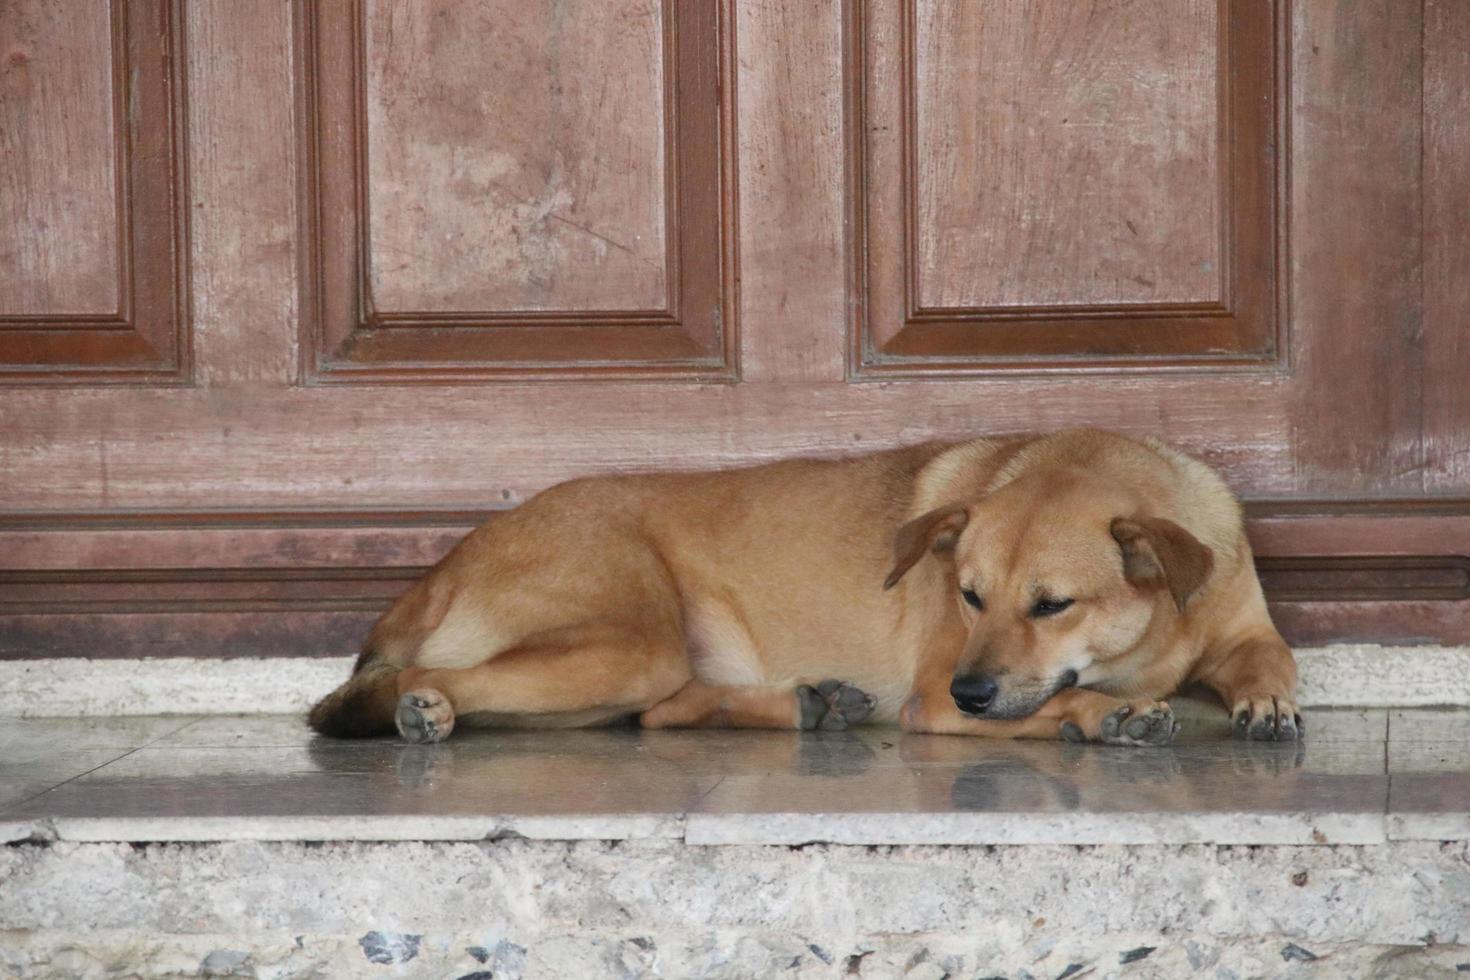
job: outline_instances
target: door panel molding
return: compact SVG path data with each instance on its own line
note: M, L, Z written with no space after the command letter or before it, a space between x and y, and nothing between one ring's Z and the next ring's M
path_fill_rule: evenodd
M308 383L454 383L503 380L687 379L730 381L737 377L736 216L732 0L665 0L662 9L665 256L668 304L649 309L384 309L374 299L370 276L372 240L367 185L366 7L364 0L336 3L313 1L296 5L301 160L302 266L302 378ZM581 229L615 248L627 247L589 229Z
M926 306L921 299L920 216L919 76L916 0L846 0L849 187L853 247L849 277L854 312L850 325L850 376L859 379L966 376L1019 371L1076 370L1284 370L1287 365L1287 129L1280 108L1287 92L1290 26L1280 3L1217 4L1217 185L1218 287L1215 294L1170 301L993 303ZM1034 168L1054 166L1049 156L1016 165ZM941 269L938 274L955 279L975 270ZM1152 287L1154 283L1141 273L1131 277ZM1075 192L1083 174L1069 176ZM973 147L972 159L988 147ZM1168 136L1161 122L1158 139Z
M97 94L110 102L113 134L112 156L116 237L116 292L98 305L113 309L96 312L0 312L0 385L176 385L189 383L191 372L191 337L189 313L189 208L184 67L184 0L110 0L107 9L110 29L110 92ZM22 72L29 54L16 44L14 71ZM67 297L68 304L85 303L88 297ZM47 229L37 227L30 232L44 236ZM0 275L16 274L0 266Z

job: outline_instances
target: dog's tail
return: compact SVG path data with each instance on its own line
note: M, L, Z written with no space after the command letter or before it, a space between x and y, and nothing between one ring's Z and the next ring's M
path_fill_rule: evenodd
M371 646L360 655L349 679L315 705L308 715L308 726L322 735L338 738L363 738L394 733L397 695L396 678L401 669L391 664Z
M398 697L397 684L399 672L413 664L417 651L445 616L453 594L453 578L443 571L454 556L453 552L399 598L373 628L348 680L314 706L307 719L311 728L324 735L341 738L363 738L394 733Z

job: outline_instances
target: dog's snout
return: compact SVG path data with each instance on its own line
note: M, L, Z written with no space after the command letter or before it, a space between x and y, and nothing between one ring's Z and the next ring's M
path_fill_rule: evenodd
M975 675L956 676L951 682L950 692L957 706L961 711L971 714L980 714L986 711L994 700L998 692L998 685L992 679Z

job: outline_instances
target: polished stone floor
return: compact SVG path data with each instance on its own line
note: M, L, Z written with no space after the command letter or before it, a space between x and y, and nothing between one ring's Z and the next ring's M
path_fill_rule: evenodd
M1225 714L1214 707L1175 700L1184 730L1172 747L1148 749L910 735L880 727L837 733L600 730L551 732L459 732L440 746L410 746L393 739L338 743L312 736L296 715L0 720L0 835L7 839L155 841L259 839L463 840L518 836L555 839L669 837L695 844L841 842L862 844L1181 843L1265 844L1370 843L1393 839L1470 839L1470 709L1315 710L1308 714L1309 739L1297 745L1232 741Z

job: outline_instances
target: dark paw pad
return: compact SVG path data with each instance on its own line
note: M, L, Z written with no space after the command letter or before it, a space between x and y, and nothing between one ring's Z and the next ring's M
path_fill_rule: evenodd
M815 730L827 711L827 704L816 688L809 685L800 685L796 692L800 708L800 717L799 728L803 730Z
M1275 740L1276 716L1268 713L1257 717L1249 724L1248 737L1252 740Z
M406 693L400 698L395 717L396 726L402 738L407 742L417 744L439 742L448 736L453 729L454 719L453 710L444 696L435 691L416 691Z
M1297 741L1305 736L1305 728L1302 717L1292 702L1274 698L1262 698L1238 702L1232 714L1232 730L1235 737L1255 741Z
M1172 742L1179 729L1178 723L1167 705L1157 704L1152 707L1135 710L1133 706L1125 705L1115 710L1105 717L1101 725L1102 740L1108 744L1139 746L1161 746Z
M815 686L805 685L798 687L797 694L801 708L800 727L805 730L817 729L838 731L843 730L864 720L870 715L876 700L858 688L835 679L827 679Z

